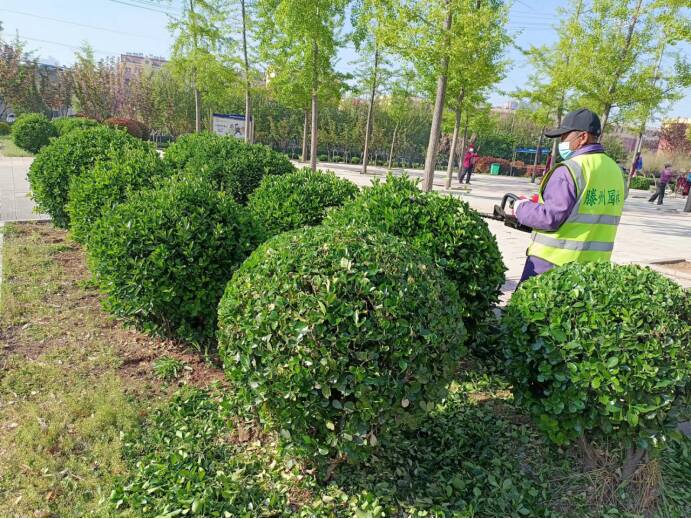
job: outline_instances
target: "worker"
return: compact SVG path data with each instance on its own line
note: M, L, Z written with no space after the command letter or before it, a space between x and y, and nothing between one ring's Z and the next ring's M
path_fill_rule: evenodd
M597 115L586 109L579 109L567 114L559 128L545 132L546 138L560 138L558 148L563 162L556 163L544 176L539 189L538 201L519 200L513 208L518 222L533 229L521 281L570 262L608 261L612 254L614 241L624 204L625 189L620 167L608 156L598 140L601 133L601 124Z
M648 202L654 202L657 198L657 205L662 205L666 189L668 184L673 180L674 174L670 163L666 163L663 170L660 172L660 176L659 181L656 192L649 198Z

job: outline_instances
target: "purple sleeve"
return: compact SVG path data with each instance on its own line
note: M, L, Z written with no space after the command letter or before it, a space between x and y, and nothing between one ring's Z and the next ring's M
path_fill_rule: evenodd
M554 171L548 180L543 193L544 203L526 202L520 205L516 214L517 220L522 224L539 230L552 231L557 230L571 213L576 201L576 187L571 175L566 167L561 166Z

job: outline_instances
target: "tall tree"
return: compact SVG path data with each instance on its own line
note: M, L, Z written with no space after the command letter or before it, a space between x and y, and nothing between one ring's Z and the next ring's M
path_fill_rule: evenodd
M93 49L86 43L82 48L75 53L75 62L72 71L75 105L75 109L88 117L101 121L112 115L117 104L115 93L117 90L114 86L117 80L115 67L112 60L95 60Z
M366 174L370 155L370 142L372 131L376 98L377 92L381 84L386 82L391 74L388 68L390 64L387 59L387 50L382 40L380 33L382 29L380 21L382 16L386 16L388 10L382 9L378 0L357 0L352 9L352 22L353 30L352 39L356 48L360 53L364 66L358 69L358 74L363 91L368 95L368 106L364 139L362 162L362 174Z
M309 84L311 112L311 137L310 152L311 168L316 171L318 139L318 114L320 94L323 90L323 83L334 77L333 64L337 48L340 44L337 37L337 28L342 24L347 0L312 0L308 2L301 0L258 0L258 17L260 21L259 41L262 53L276 70L276 76L288 69L293 73L292 79L302 91Z
M228 71L226 64L219 64L219 56L230 42L225 36L226 30L225 23L228 17L226 1L221 0L183 0L182 17L169 23L169 29L176 36L173 45L171 59L172 70L178 75L191 83L194 92L195 112L195 131L199 132L201 128L202 91L207 81L216 81Z
M621 119L631 109L652 102L659 106L669 85L667 81L655 81L662 46L660 42L677 30L680 19L688 21L683 12L684 3L677 0L662 2L655 0L593 0L590 9L582 14L579 28L570 28L574 43L573 68L574 85L581 96L581 101L601 114L601 121L604 135L613 114ZM688 66L682 61L681 66L687 69L681 76L688 76ZM672 38L664 44L671 47L676 39Z
M11 106L14 111L18 113L31 110L36 104L37 63L31 52L27 52L25 44L17 38L12 41L5 41L0 38L0 97L3 101L3 110L0 114L1 117Z

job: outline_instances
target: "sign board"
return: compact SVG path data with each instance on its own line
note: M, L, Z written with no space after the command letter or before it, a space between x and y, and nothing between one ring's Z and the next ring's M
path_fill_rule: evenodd
M234 137L240 139L244 139L245 129L245 116L236 114L224 114L212 113L212 122L213 132L218 135Z

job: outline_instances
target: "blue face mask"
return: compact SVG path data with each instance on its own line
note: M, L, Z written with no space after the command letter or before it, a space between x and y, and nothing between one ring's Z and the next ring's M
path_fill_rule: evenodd
M573 154L575 152L570 149L569 141L563 141L565 142L560 142L558 146L559 153L564 160L568 160Z

